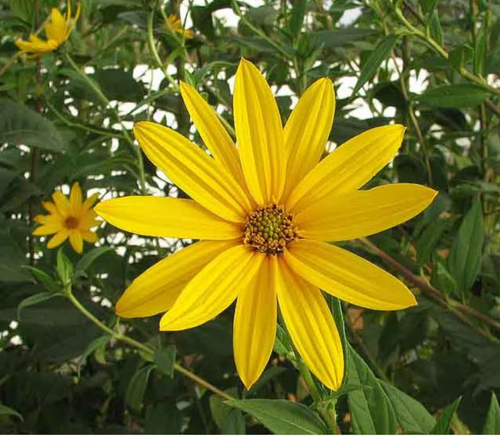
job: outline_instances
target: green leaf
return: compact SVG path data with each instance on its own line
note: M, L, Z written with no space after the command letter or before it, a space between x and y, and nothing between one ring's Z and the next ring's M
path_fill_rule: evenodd
M293 3L292 15L290 23L290 28L291 34L295 36L299 34L301 30L306 10L307 0L295 0Z
M450 429L451 425L452 419L461 401L461 396L457 400L445 409L439 417L436 424L432 429L431 434L437 434L442 435L449 434Z
M417 263L419 267L422 267L429 259L434 250L435 247L441 238L445 230L447 230L454 221L450 219L440 219L429 224L419 237L417 243Z
M224 402L231 406L242 410L248 413L258 420L271 431L276 434L327 434L327 429L325 425L318 415L302 404L295 403L283 400L277 400L258 399L254 400L232 400Z
M428 23L429 30L431 37L435 40L440 44L442 44L443 40L443 36L441 24L439 18L438 13L435 9L431 15L430 19Z
M0 99L0 143L8 143L31 146L53 151L64 151L64 142L58 131L52 123L31 109L25 106L7 99Z
M60 279L64 286L71 281L71 278L73 274L73 265L69 259L64 253L62 248L59 248L57 255L57 271Z
M432 415L428 412L422 404L405 393L388 383L382 381L380 382L392 405L396 416L396 419L403 430L405 434L427 434L434 428L436 421Z
M34 277L36 281L40 283L44 286L46 290L52 293L56 293L56 292L60 291L60 285L49 275L42 270L34 267L28 266L23 266L23 268L30 271Z
M2 416L9 415L18 417L22 422L23 420L23 419L22 415L13 409L4 405L0 403L0 416Z
M350 345L349 348L349 371L347 375L348 384L370 386L371 390L359 390L353 391L348 394L349 406L351 413L352 423L354 432L358 434L396 434L396 417L391 403L388 396L379 381L368 366L364 361Z
M367 59L362 68L357 82L351 94L355 96L365 83L372 79L374 77L383 61L389 56L397 41L398 37L395 35L388 35L380 42Z
M136 411L140 411L142 406L143 400L151 371L154 369L154 365L146 365L137 371L131 379L126 392L125 397L125 401L128 406L132 409Z
M456 84L429 89L419 96L419 102L433 107L450 108L456 108L476 106L484 102L489 96L489 92L477 86L470 84Z
M112 248L108 246L104 246L102 247L98 247L93 249L84 255L79 261L76 265L75 268L74 276L77 277L84 275L86 271L91 265L95 260L104 254L112 250Z
M25 22L31 25L33 24L35 15L35 3L31 0L10 0L10 8L13 14Z
M217 395L212 395L209 400L211 413L214 421L222 434L245 434L245 420L241 411L233 408L226 404L224 399ZM224 391L229 394L236 397L238 393L236 388L231 388Z
M105 335L99 337L95 339L87 346L78 360L77 369L78 376L80 376L80 371L82 366L86 361L88 357L99 349L106 346L110 339L110 335Z
M18 305L17 314L17 319L20 320L21 316L21 312L24 308L38 304L44 302L53 298L62 295L51 292L43 292L31 296L25 299Z
M433 12L437 5L440 0L419 0L419 2L424 12L424 13L428 14Z
M483 217L480 201L475 201L472 207L467 213L464 218L457 235L453 242L448 260L449 271L457 284L459 292L463 295L471 288L479 272L482 258L482 250L485 235Z
M500 409L498 401L496 396L494 392L492 392L491 397L491 401L483 431L483 434L488 435L496 435L500 434Z
M154 361L156 364L158 369L164 374L171 378L173 377L174 373L175 364L177 351L175 345L170 345L166 348L156 349L154 352Z

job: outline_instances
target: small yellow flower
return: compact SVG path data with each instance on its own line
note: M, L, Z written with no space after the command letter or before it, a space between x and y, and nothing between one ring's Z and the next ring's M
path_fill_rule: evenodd
M83 240L92 243L97 242L97 235L89 229L96 226L100 223L96 218L96 214L92 208L98 198L98 193L94 194L82 202L82 192L79 185L76 181L72 187L70 194L69 199L59 191L54 192L52 196L53 202L42 202L43 207L50 213L47 215L39 215L34 218L41 226L34 230L32 234L38 236L55 234L47 244L48 248L54 248L60 245L68 238L73 249L78 253L83 252Z
M170 14L167 19L167 23L166 24L171 30L184 36L184 38L188 39L192 39L194 36L193 32L191 30L185 29L182 27L182 23L180 18L173 14Z
M81 11L81 4L78 3L76 15L72 19L71 12L71 3L69 0L67 4L66 16L64 17L57 8L52 8L50 20L45 26L46 41L33 34L29 36L29 41L22 40L20 39L15 42L16 46L23 52L35 55L39 55L50 52L55 50L68 39L75 26Z
M367 190L359 190L393 158L401 144L405 129L401 124L374 128L351 139L321 160L334 118L335 98L331 81L325 77L314 83L300 99L284 128L272 91L256 67L243 59L237 72L234 96L234 114L238 148L234 143L212 109L192 87L182 82L181 93L188 110L211 156L176 132L156 123L142 122L135 124L134 133L145 153L179 188L188 193L192 199L144 197L127 197L105 201L96 207L97 213L107 221L124 230L150 236L201 239L194 244L162 260L137 278L118 301L116 311L122 317L144 317L166 312L160 322L160 331L174 331L192 328L211 320L236 300L233 337L236 367L245 386L249 388L258 380L268 361L275 341L278 307L297 350L315 375L330 389L339 389L344 375L344 359L339 334L321 290L352 304L376 310L396 310L415 305L416 301L409 289L396 278L362 258L331 243L367 236L388 229L417 215L431 203L436 194L434 190L415 184L386 185Z

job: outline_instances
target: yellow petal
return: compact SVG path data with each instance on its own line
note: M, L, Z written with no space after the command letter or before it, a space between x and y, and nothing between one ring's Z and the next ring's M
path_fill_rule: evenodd
M56 234L48 241L47 246L50 249L54 248L60 245L68 238L69 234L68 230L66 229L62 229Z
M201 241L174 253L151 267L135 279L116 304L116 311L119 316L127 318L148 317L169 310L173 305L180 293L194 276L200 272L202 268L224 251L233 246L235 242L221 241Z
M96 233L86 230L80 230L80 233L83 239L88 242L93 244L97 242L98 238L98 236Z
M214 157L239 183L244 184L244 179L237 149L228 133L218 118L215 112L211 107L195 89L182 81L180 87L183 99L187 109L203 141Z
M309 282L336 297L353 304L375 310L394 310L403 309L417 304L415 298L409 289L399 280L375 265L358 256L340 248L323 242L303 240L299 240L289 244L284 256L287 263L294 271Z
M319 200L296 215L295 220L300 230L300 235L306 239L333 241L349 240L374 234L388 229L409 220L427 208L437 194L437 192L427 187L415 184L394 184L387 185L364 191L357 191L339 196L332 194Z
M307 206L316 202L323 197L334 193L339 195L357 190L367 182L393 158L400 146L403 139L405 128L400 125L391 125L371 129L351 139L339 147L310 171L302 181L292 192L287 203L287 210L297 213Z
M69 241L75 252L80 253L82 253L83 249L83 239L79 231L78 230L74 230L69 232Z
M58 9L54 8L51 11L51 21L45 25L45 32L48 39L52 39L61 43L66 39L67 24L65 19L62 15Z
M241 225L224 220L210 212L192 200L175 198L130 196L101 202L94 209L100 216L110 223L119 228L130 232L148 236L218 240L242 237L244 231Z
M170 129L155 123L147 122L140 122L135 125L134 130L135 135L150 160L157 166L178 186L208 210L230 221L242 222L250 210L251 206L244 192L236 180L212 158L199 148L181 135Z
M58 213L62 216L65 217L68 215L69 211L69 206L70 204L67 198L64 194L59 191L57 191L52 194L52 198L57 208Z
M295 346L306 364L321 382L330 389L338 390L342 383L344 371L344 363L342 346L337 328L323 296L318 288L308 283L292 271L285 262L280 262L277 258L273 257L275 264L275 273L277 284L277 292L280 310L282 314L288 331Z
M259 270L246 288L241 290L238 296L234 320L234 326L233 341L235 360L238 373L246 388L249 389L258 380L270 358L273 348L276 334L277 314L277 307L276 294L272 268L272 256L266 256Z
M262 75L255 66L242 58L237 72L234 95L234 113L236 133L243 171L249 190L257 203L262 206L280 201L285 182L286 156L283 141L283 130L279 110L271 90Z
M55 216L50 214L48 215L38 215L34 217L34 221L41 224L53 224L57 223L57 224L61 223L61 221L58 216Z
M331 130L335 111L335 97L332 83L329 79L324 78L316 81L313 85L309 87L301 98L292 112L284 130L284 139L287 152L287 163L285 195L289 194L292 190L319 161L323 152Z
M22 50L30 53L39 54L50 52L56 49L59 45L56 40L51 39L47 41L41 39L35 35L30 35L29 41L18 40L14 43Z
M254 276L263 260L265 255L243 245L238 245L225 251L213 260L196 275L184 289L169 312L162 317L160 324L160 330L175 331L189 329L200 325L212 319L228 307L236 298L239 293L246 288Z
M69 203L70 201L70 213L76 216L80 214L82 203L82 192L78 182L75 182L72 187L71 190Z
M87 210L91 208L97 201L99 197L99 193L96 193L92 195L85 200L82 205L82 209Z
M32 234L36 236L40 236L52 234L59 232L63 227L62 227L61 223L57 222L53 222L53 223L43 225L34 229L33 233Z
M77 10L74 18L71 20L71 6L70 2L68 0L68 6L66 19L67 21L67 25L66 40L70 35L71 33L74 29L77 23L81 13L81 4L79 1L77 5ZM71 25L68 23L71 21Z
M42 201L42 205L50 214L55 215L59 215L59 211L54 203L46 201Z

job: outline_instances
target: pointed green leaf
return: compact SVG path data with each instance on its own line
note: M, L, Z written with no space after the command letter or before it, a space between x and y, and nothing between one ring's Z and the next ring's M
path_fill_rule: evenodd
M327 434L327 428L319 416L304 405L283 400L273 400L259 399L257 400L236 400L226 401L226 404L244 411L248 413L258 420L271 431L276 434Z
M7 99L0 99L0 143L10 143L18 145L26 145L59 152L64 150L64 142L58 131L52 123L33 110L23 105Z
M357 390L348 393L349 407L351 414L352 422L354 433L361 434L396 434L396 416L388 396L379 381L365 362L351 346L349 346L349 369L347 381L350 384L368 386L372 389L366 390Z
M453 417L461 401L461 396L457 400L445 409L439 417L436 424L432 430L430 434L435 434L444 435L449 433Z
M384 390L393 406L397 421L406 434L427 434L434 428L436 421L432 415L428 412L422 404L405 393L388 383L381 381L381 384Z
M482 251L485 235L482 211L480 201L475 201L472 207L466 214L460 227L457 235L453 242L448 260L449 272L457 284L459 292L463 295L471 288L479 272L482 258Z
M397 41L397 35L388 35L382 40L369 56L362 68L357 82L353 90L352 95L355 95L365 83L374 77L383 61L388 58Z
M137 371L131 379L126 392L125 397L125 401L128 406L132 409L136 411L140 411L142 407L143 400L146 390L150 374L154 367L153 365L146 365Z
M450 108L456 108L476 106L484 102L489 96L489 92L475 85L469 84L454 84L456 85L451 85L428 89L424 93L419 96L419 102L433 107Z
M21 311L25 308L44 302L58 296L62 295L51 292L43 292L30 296L25 299L18 305L17 312L17 319L20 320L21 316Z
M483 434L488 435L496 435L500 434L500 409L498 401L496 396L494 392L492 392L491 399L490 407L487 414L486 420L483 431Z
M22 422L23 420L23 419L22 415L13 409L2 404L0 404L0 416L7 415L15 416L19 418Z
M161 372L171 378L173 377L176 357L176 349L175 345L170 345L166 348L156 349L154 352L154 361Z
M306 10L307 0L295 0L293 3L292 15L290 23L290 28L291 34L295 36L299 34L301 30Z
M86 271L92 264L98 258L104 254L112 250L112 248L108 246L104 246L102 247L98 247L93 249L84 255L76 265L75 269L74 276L77 277L84 275Z

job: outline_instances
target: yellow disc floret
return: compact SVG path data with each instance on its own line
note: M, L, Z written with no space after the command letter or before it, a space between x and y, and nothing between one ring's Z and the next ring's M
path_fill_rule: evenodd
M291 214L286 214L283 208L277 205L274 205L255 210L246 220L245 227L244 243L253 247L263 253L275 255L283 252L287 244L297 238L297 232Z

